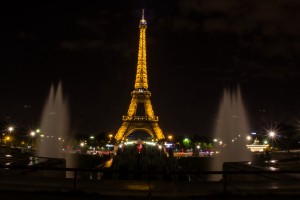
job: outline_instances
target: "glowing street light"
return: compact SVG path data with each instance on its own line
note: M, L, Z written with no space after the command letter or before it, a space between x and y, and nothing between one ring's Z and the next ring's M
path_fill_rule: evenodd
M161 155L162 146L160 145L158 145L158 147L160 151L160 157Z
M15 128L11 126L7 128L9 129L8 130L10 133L11 135L11 133L14 129Z
M276 137L276 133L274 131L270 131L269 133L269 137L274 138Z
M31 141L31 147L34 146L34 142L33 138L36 136L36 132L35 131L31 131L30 134L31 139L30 137L29 140L28 145Z
M10 136L6 136L5 139L5 144L11 140L11 137Z
M270 131L268 134L268 135L271 139L271 146L273 149L273 141L276 137L276 132L274 131Z
M30 132L30 136L34 137L36 134L36 132L32 131Z
M170 134L168 137L169 140L172 140L173 138L172 134L171 136Z
M12 136L12 132L14 131L14 127L10 126L9 125L8 130L10 136L6 137L6 141L9 141L11 146Z
M251 136L247 136L246 138L249 142L252 138Z

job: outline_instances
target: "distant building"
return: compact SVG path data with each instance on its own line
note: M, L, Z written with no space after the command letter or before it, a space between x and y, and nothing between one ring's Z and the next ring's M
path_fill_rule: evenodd
M246 145L248 149L249 148L251 151L252 152L262 152L270 145L266 144L259 144L259 141L256 137L253 143L254 144Z

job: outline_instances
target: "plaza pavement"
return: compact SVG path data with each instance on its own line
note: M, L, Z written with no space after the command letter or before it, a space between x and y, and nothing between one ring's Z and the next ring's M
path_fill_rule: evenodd
M276 199L286 197L300 197L300 182L281 182L272 181L264 182L236 182L228 184L226 192L223 190L224 186L221 181L211 182L206 181L200 182L190 182L184 181L180 182L172 181L153 181L131 180L78 180L76 183L76 191L74 191L74 183L73 179L26 177L8 177L5 176L0 178L0 190L1 200L6 194L11 199L19 199L23 197L27 197L33 200L45 196L46 200L49 197L55 197L56 200L61 199L67 199L73 197L72 199L100 199L125 199L129 198L134 199L148 198L159 199L157 198L166 199L170 198L175 199L199 199L207 197L211 199L242 197L248 199L252 198L257 199L264 197L264 199L270 199L276 195Z

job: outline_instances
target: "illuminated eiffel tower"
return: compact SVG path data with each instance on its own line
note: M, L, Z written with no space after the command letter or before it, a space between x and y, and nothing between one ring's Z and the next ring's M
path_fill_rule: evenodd
M139 42L138 59L136 77L135 82L134 89L131 93L132 98L128 110L127 115L123 116L123 122L120 128L115 136L116 141L119 142L125 139L132 133L136 131L144 131L151 135L155 139L160 140L165 138L163 133L158 124L158 116L155 116L152 107L150 99L151 94L148 88L147 70L146 59L146 33L147 23L144 17L144 10L139 24L140 34ZM139 105L144 107L144 114L139 116L137 113L137 109Z

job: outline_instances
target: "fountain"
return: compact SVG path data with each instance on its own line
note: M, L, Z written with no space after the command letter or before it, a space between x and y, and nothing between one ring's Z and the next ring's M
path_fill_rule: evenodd
M36 153L37 159L37 163L43 166L54 167L74 167L74 163L73 159L67 154L63 153L63 148L68 141L69 119L67 104L63 97L62 86L61 82L57 85L56 93L53 84L51 86L49 95L44 107L41 119L40 126L41 134L37 142L37 148ZM45 175L46 176L64 176L67 178L72 178L72 174L70 172L64 173L58 173L50 172Z
M62 86L60 82L55 93L54 88L52 84L50 91L48 99L44 107L43 111L40 125L41 133L41 139L37 141L37 156L42 157L63 158L62 150L64 141L67 141L67 135L69 126L68 113L67 105L63 98Z
M214 134L214 138L215 146L217 146L220 153L213 158L211 169L219 171L222 170L223 162L234 162L251 161L251 152L247 149L246 144L246 137L250 132L249 124L243 103L239 86L238 85L237 89L224 89L222 101L221 101L215 127Z

